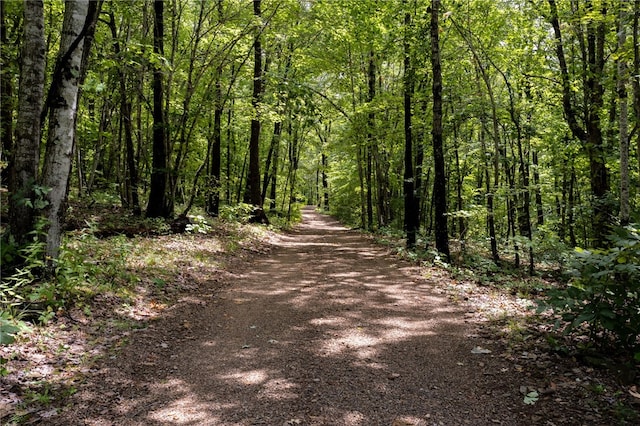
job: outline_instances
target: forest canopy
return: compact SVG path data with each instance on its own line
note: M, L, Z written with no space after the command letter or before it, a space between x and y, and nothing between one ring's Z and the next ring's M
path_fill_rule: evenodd
M213 216L244 209L251 219L262 222L279 217L291 219L300 203L317 205L345 222L372 232L404 232L408 247L435 248L445 260L464 259L471 244L498 264L505 259L534 273L536 263L561 262L573 248L606 249L616 246L609 236L638 220L640 169L640 81L639 2L620 0L461 0L430 1L271 0L149 1L5 1L1 3L2 73L2 176L3 270L25 263L24 248L36 239L45 243L41 258L52 270L70 220L79 214L76 205L117 207L132 217L187 219L193 211Z

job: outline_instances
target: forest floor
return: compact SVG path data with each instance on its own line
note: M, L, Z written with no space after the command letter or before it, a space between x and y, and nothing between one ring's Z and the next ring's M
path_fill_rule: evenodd
M575 357L549 350L542 335L527 331L528 302L513 295L454 279L443 269L408 262L359 232L344 227L331 218L305 208L302 223L285 234L268 234L260 244L226 261L224 266L213 268L196 267L185 257L181 283L171 295L172 302L160 302L152 297L128 308L129 320L101 327L81 312L71 312L28 348L16 344L8 376L0 380L0 421L10 424L85 425L516 425L600 425L633 424L640 397L632 383L621 384L610 368L591 367ZM28 395L18 389L29 377L57 376L58 381ZM93 317L115 315L106 308L93 307ZM13 406L12 401L30 399L31 405ZM18 369L28 359L41 365ZM201 239L201 249L206 256L206 243Z

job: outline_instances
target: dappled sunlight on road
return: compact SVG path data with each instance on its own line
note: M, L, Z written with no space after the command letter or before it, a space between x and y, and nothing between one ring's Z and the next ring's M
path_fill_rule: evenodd
M168 311L162 325L177 328L186 314L197 327L185 329L181 340L168 342L148 349L155 362L142 365L143 370L130 373L135 377L129 386L145 386L142 394L129 392L129 401L122 406L130 425L158 424L213 425L391 425L397 418L418 426L440 409L463 413L450 424L463 424L468 400L490 398L466 382L454 386L455 377L478 373L457 360L461 353L468 353L473 344L460 338L466 331L463 315L444 298L433 293L433 284L420 277L417 267L399 260L355 231L349 230L327 217L307 212L301 225L278 240L269 256L260 257L233 275L228 288L211 299L190 304L187 311ZM489 410L478 415L485 420L491 415Z

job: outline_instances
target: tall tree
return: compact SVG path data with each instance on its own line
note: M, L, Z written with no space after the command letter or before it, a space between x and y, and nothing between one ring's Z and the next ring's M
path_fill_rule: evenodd
M16 126L16 142L11 169L12 173L10 191L12 199L9 205L9 230L19 245L26 242L29 232L33 230L36 212L34 204L34 186L37 182L41 134L40 118L44 91L46 55L43 2L38 0L24 0L24 35L21 48L21 72L18 92L18 112Z
M9 158L13 149L13 114L14 110L13 93L13 85L11 69L9 65L12 59L8 47L8 43L6 13L6 2L0 2L0 102L0 161L7 161ZM4 186L8 184L10 168L1 168L0 185Z
M49 267L53 266L53 260L57 258L59 252L68 186L72 164L75 139L76 120L81 82L86 71L86 60L102 3L88 0L80 0L66 3L59 52L46 105L50 111L47 143L42 174L42 185L50 190L47 195L48 204L44 211L48 221L46 244L46 253Z
M411 13L406 11L404 17L404 40L403 44L404 48L404 80L403 84L404 102L404 136L405 140L404 149L404 181L403 185L404 195L406 243L407 248L414 248L416 241L416 234L418 230L419 222L419 206L416 199L413 154L412 106L412 97L414 86L414 77L411 59L411 36L410 32L411 26Z
M618 43L617 76L617 92L619 104L619 118L618 122L619 128L620 172L620 210L619 217L621 225L627 225L630 220L630 211L629 188L630 181L629 174L629 147L628 124L628 103L627 84L628 80L626 60L624 52L626 41L627 9L628 5L626 0L621 0L618 21Z
M153 138L151 184L146 214L149 217L170 217L172 213L167 195L168 185L168 170L167 135L165 119L162 60L158 59L153 71ZM154 55L164 56L164 0L154 0L154 28L153 45Z
M605 160L604 141L600 117L604 104L604 81L606 6L598 2L586 1L586 36L582 32L581 28L576 28L578 37L587 37L580 40L582 52L582 74L583 94L582 105L576 107L573 96L572 81L566 61L563 35L560 24L556 0L548 0L551 13L551 21L556 41L556 53L560 69L562 85L562 102L566 120L574 137L580 141L588 157L590 168L589 172L593 209L593 237L595 246L605 246L611 223L608 197L610 188L609 175ZM583 110L582 126L579 122L579 117L575 110Z
M448 261L450 256L448 234L447 200L445 166L443 142L442 115L442 77L440 57L439 34L439 18L440 0L432 0L431 7L431 58L433 77L432 91L433 95L433 126L432 131L434 166L435 171L434 178L435 231L436 248Z
M251 129L249 149L249 172L247 184L248 201L257 208L262 206L262 200L260 188L260 158L261 104L263 93L262 58L262 46L261 39L262 29L261 0L253 0L254 15L258 21L255 31L254 48L254 60L253 83L252 102L253 116L251 120Z
M126 199L129 203L135 216L139 216L141 213L138 190L138 167L136 163L134 143L133 138L132 104L127 91L127 77L124 67L118 67L117 71L120 94L120 106L121 118L124 130L127 168L128 192ZM113 48L116 59L120 58L122 51L118 37L115 18L111 10L108 14L109 18L108 25L110 29L113 40Z

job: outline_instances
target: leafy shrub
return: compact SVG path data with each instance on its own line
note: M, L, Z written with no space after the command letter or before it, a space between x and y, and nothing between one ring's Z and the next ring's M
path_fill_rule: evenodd
M636 352L636 358L640 358L640 347L637 340L640 335L640 240L639 225L635 225L616 229L610 239L613 243L611 249L590 251L577 248L574 258L573 278L567 287L550 291L548 299L540 303L539 312L551 309L561 317L558 325L564 325L566 333L573 331L588 335L593 342L601 344L614 344L619 347Z
M186 225L186 233L195 233L206 234L210 232L212 228L205 217L201 215L190 216L190 223Z
M245 203L241 203L236 205L225 205L220 207L220 211L219 216L221 219L231 221L248 222L254 209L253 205Z

